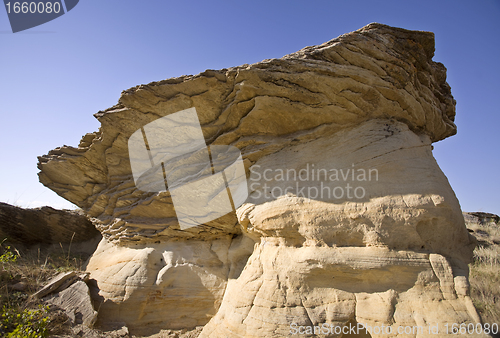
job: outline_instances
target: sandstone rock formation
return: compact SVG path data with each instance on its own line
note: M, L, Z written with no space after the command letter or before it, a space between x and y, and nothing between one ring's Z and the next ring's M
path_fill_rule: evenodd
M375 327L420 327L427 332L432 326L456 323L477 323L479 319L468 294L468 266L475 243L468 233L456 197L432 155L432 143L457 133L454 123L455 103L446 80L446 67L433 61L434 37L432 33L405 30L372 23L362 29L280 58L222 70L208 70L196 76L185 76L135 87L123 92L117 105L95 115L102 125L99 131L84 136L78 148L63 146L39 158L40 181L94 217L104 238L86 268L94 280L94 299L100 301L99 323L125 322L133 334L205 325L200 337L279 337L291 335L292 325L308 327L326 324L333 328L362 323ZM237 211L196 227L180 229L169 192L143 192L136 188L131 169L127 143L132 134L150 122L195 106L207 146L230 145L240 149L248 178L249 198Z
M0 202L0 241L6 238L9 243L19 243L27 245L42 244L76 243L89 241L100 234L89 219L84 215L76 211L64 210L57 210L50 207L45 207L29 209L25 209Z

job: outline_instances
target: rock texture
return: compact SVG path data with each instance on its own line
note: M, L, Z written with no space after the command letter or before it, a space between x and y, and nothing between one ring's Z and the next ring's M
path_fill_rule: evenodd
M348 168L350 163L355 163L357 167L378 168L378 180L350 182L364 187L367 196L361 199L335 198L328 196L309 198L289 194L275 198L270 194L266 199L262 190L253 190L253 194L260 196L238 209L238 217L247 234L259 241L240 277L229 281L221 307L214 318L206 325L200 337L282 337L294 332L291 323L304 328L327 324L340 329L346 325L360 323L373 327L389 325L396 331L399 327L423 327L428 334L429 326L448 323L479 322L479 318L469 296L468 267L475 241L467 232L456 198L432 156L430 142L426 136L418 136L402 123L384 120L371 120L347 131L281 150L258 161L254 166L264 170L286 168L305 169L307 163L314 163L316 168ZM299 183L306 189L321 191L324 181L309 180ZM266 182L283 192L290 180ZM260 188L265 184L250 176L248 180ZM264 177L264 172L252 171L255 177Z
M467 225L475 225L473 224L481 225L485 225L490 223L495 224L500 224L500 216L499 216L495 214L482 212L463 212L464 219Z
M37 298L41 298L51 293L64 290L65 289L79 279L75 271L69 271L71 272L61 273L50 280L43 288L36 292L33 296Z
M72 325L83 325L91 329L97 318L97 311L94 310L90 296L89 288L85 282L78 280L70 286L54 295L49 296L44 300L48 303L57 306L65 311L70 319Z
M123 92L117 105L95 115L101 124L100 131L85 135L77 148L64 146L39 158L39 181L93 216L104 238L87 266L94 283L94 299L100 302L99 323L125 322L132 334L205 325L200 337L282 337L290 334L290 324L342 326L359 323L370 325L419 326L428 331L430 326L480 321L468 295L468 268L475 242L466 229L458 201L432 155L432 143L457 133L454 123L455 103L446 80L446 67L433 61L434 37L432 33L405 30L372 23L362 29L276 59L137 86ZM196 109L207 145L233 145L241 151L251 193L245 204L234 212L202 225L181 231L169 192L145 193L135 188L126 142L135 131L157 119L192 107ZM314 170L324 169L329 175L321 177ZM279 173L292 173L284 179Z
M100 235L91 221L84 215L75 211L65 210L57 210L50 207L45 207L29 209L25 209L0 202L0 240L6 238L9 243L19 243L27 245L44 244L75 243L89 241Z
M222 299L228 278L237 274L242 270L247 258L251 254L254 242L241 236L233 240L231 236L209 241L194 240L188 241L166 241L159 243L139 244L131 246L118 246L105 240L101 242L89 263L87 268L94 283L93 298L97 301L99 312L98 324L105 328L116 326L116 322L123 322L133 331L143 334L152 334L160 328L179 329L192 328L205 324L216 313Z
M51 306L55 306L63 310L69 318L71 326L83 325L87 328L92 328L97 318L97 312L93 307L89 289L86 283L88 280L88 273L84 273L79 275L74 271L61 273L50 280L44 287L34 294L35 297L42 299Z
M468 231L476 238L479 247L475 254L475 261L486 262L492 264L500 263L500 255L493 253L488 257L488 251L490 250L494 252L500 252L500 250L493 249L499 245L500 245L500 216L491 213L479 212L464 212L463 214Z
M407 31L374 24L321 45L307 48L279 59L266 60L260 63L221 70L210 70L195 76L186 76L135 87L123 92L117 105L94 115L101 123L100 131L84 136L78 148L66 147L58 148L39 158L39 181L101 221L99 230L112 241L120 242L153 241L164 238L212 238L230 233L239 233L235 217L229 216L209 225L181 231L176 223L175 213L168 194L145 194L135 188L131 175L130 162L128 157L127 140L138 128L163 116L192 107L196 107L207 144L229 144L238 147L244 156L247 169L259 159L289 146L321 138L374 119L391 119L405 123L415 134L426 135L434 142L456 133L454 122L455 103L446 80L446 70L443 65L432 61L434 42L432 33Z

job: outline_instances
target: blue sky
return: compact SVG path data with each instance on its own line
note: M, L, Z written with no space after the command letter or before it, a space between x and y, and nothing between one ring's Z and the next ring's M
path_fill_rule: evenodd
M310 45L319 44L373 22L378 22L402 28L431 31L436 34L436 52L434 60L444 63L448 70L448 80L457 103L457 135L435 144L434 155L453 187L464 211L482 211L500 214L499 146L500 142L500 109L498 104L500 71L500 0L460 1L238 1L82 0L73 10L57 19L26 31L12 34L5 9L0 8L0 109L2 128L0 135L0 201L25 206L51 205L55 207L72 207L69 203L38 183L37 157L62 144L77 146L82 135L97 130L100 125L92 114L116 104L121 91L136 85L187 74L196 74L207 69L218 69L280 57Z

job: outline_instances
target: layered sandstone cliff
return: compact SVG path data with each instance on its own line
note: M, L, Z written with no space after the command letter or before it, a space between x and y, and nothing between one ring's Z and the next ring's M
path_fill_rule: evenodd
M455 103L446 80L446 67L433 61L434 37L432 33L405 30L372 23L362 29L278 59L151 83L124 91L117 105L95 115L102 125L99 131L84 136L78 148L61 147L39 158L40 181L96 219L104 237L87 268L94 280L94 298L99 304L99 322L104 325L122 321L135 333L153 332L163 328L179 329L205 325L201 337L280 337L290 335L291 325L306 327L324 324L339 327L361 323L373 326L420 326L426 330L435 325L480 321L468 295L468 266L475 243L466 230L458 201L432 155L432 143L457 133L454 123ZM153 121L195 107L207 146L230 145L241 151L250 196L237 210L202 225L181 229L169 191L145 192L136 187L129 158L129 140L134 133Z

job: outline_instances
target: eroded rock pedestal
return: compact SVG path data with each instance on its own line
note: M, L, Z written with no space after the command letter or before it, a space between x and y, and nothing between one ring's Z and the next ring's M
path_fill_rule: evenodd
M434 34L372 24L318 46L309 47L279 59L141 85L123 92L118 104L95 115L101 123L100 131L84 136L78 148L61 147L40 158L40 181L94 217L104 238L87 267L94 281L94 299L100 304L98 324L125 323L133 333L148 333L165 329L193 328L205 324L201 337L280 337L290 335L293 328L326 324L333 328L361 323L375 327L421 326L424 334L409 334L424 337L435 324L444 331L445 324L479 322L479 318L468 295L467 268L475 243L466 230L458 201L432 155L432 143L455 134L455 103L446 80L446 68L433 60ZM154 120L194 106L196 110L207 145L233 145L242 152L250 194L246 202L234 212L202 225L181 231L169 192L147 193L136 189L131 170L127 142L133 133ZM322 336L342 336L331 332Z

